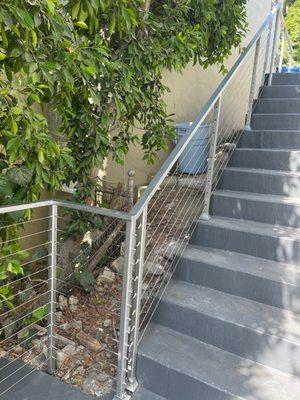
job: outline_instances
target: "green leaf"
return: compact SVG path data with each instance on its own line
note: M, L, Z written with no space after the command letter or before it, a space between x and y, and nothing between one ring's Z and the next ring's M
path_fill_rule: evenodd
M71 11L72 19L75 20L78 16L80 7L80 3L78 0L77 4L76 2L72 8L72 13Z
M29 12L23 9L17 8L15 8L15 10L16 16L20 23L22 25L27 28L32 29L34 29L34 21Z
M0 192L1 194L9 196L13 194L14 190L14 187L12 182L8 175L0 174Z
M73 24L83 29L89 29L86 23L82 21L77 21L79 22L76 22Z
M41 164L43 164L45 160L44 153L42 149L41 148L38 152L38 159Z
M6 54L1 52L0 53L0 61L4 60L6 58Z
M47 7L51 15L54 15L55 13L55 5L53 1L51 0L46 0Z
M33 47L36 48L37 46L37 41L38 41L36 33L33 29L31 32L32 40Z
M11 168L7 173L7 174L11 180L13 182L21 186L25 186L25 187L31 182L32 178L32 172L27 168L23 166L19 167Z

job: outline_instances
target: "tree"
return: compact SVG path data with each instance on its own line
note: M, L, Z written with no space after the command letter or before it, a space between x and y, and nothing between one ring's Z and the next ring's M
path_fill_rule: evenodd
M77 200L84 202L93 197L92 168L101 168L106 157L111 153L116 161L121 162L130 145L139 141L144 151L146 161L154 163L157 150L167 149L168 139L174 135L162 96L166 89L161 82L164 69L181 71L191 60L205 67L217 63L224 72L223 62L234 47L238 47L247 27L246 18L246 0L102 0L7 0L1 3L0 14L1 39L0 46L0 204L39 200L41 189L56 190L71 180L77 182ZM54 132L50 132L45 109L57 114L60 127ZM145 129L141 139L131 132L136 123ZM22 215L23 220L31 215Z
M299 62L300 60L300 0L296 0L289 8L288 13L286 18L286 22L289 33L294 44L294 48L295 52L294 55L295 61Z

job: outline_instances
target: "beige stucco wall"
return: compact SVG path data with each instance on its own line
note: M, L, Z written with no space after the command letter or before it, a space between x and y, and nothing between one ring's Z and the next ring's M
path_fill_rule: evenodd
M164 84L170 88L170 93L165 94L165 100L167 104L168 113L175 114L174 118L175 122L192 121L199 112L223 78L216 66L204 70L198 66L189 65L182 74L172 73L166 71L164 77ZM130 150L124 160L124 166L118 165L110 160L108 160L103 176L109 181L113 183L121 182L126 186L127 174L127 170L134 169L136 173L135 182L136 186L147 184L151 178L159 168L166 156L166 153L161 153L158 161L155 165L149 166L142 159L143 154L141 150L138 146L134 146ZM269 12L271 7L271 0L250 0L247 7L249 27L248 32L244 40L244 45L248 44ZM228 96L228 104L225 103L225 110L233 106L234 101L239 101L239 96L235 96L233 89L228 89L232 91L232 96ZM225 64L229 70L239 55L237 50L234 50L231 56ZM235 83L241 85L240 83Z

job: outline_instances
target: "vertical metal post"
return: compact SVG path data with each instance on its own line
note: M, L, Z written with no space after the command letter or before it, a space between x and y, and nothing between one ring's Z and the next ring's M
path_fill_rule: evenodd
M145 249L146 235L147 213L148 208L146 204L143 210L143 212L139 219L137 223L137 238L136 247L135 262L133 276L133 302L132 306L133 332L130 345L131 362L129 379L129 383L126 388L132 393L134 393L137 387L136 374L136 365L138 345L139 335L140 314L141 308L142 285L143 281L144 269L144 261Z
M273 23L273 17L268 28L268 33L266 45L265 56L263 69L261 85L264 86L265 82L266 75L269 59L270 52L271 46L272 31Z
M271 85L272 83L273 74L274 70L276 55L278 47L279 36L280 32L280 18L281 20L280 13L282 12L282 8L277 11L276 18L274 33L274 37L273 42L271 59L270 68L269 72L268 85ZM282 4L281 0L280 3Z
M254 98L256 85L257 81L258 59L259 59L260 45L261 38L259 38L256 43L253 68L251 83L250 92L249 98L248 109L246 120L245 130L250 130L251 128L250 123L251 125L251 119L252 115Z
M132 169L127 172L128 178L128 189L127 187L128 192L128 196L129 208L131 209L134 203L134 181L135 171Z
M282 30L281 46L280 57L279 68L279 72L282 72L283 60L284 56L285 44L285 32L286 31Z
M210 201L212 190L213 181L214 175L214 169L215 159L217 140L219 128L221 107L222 99L221 94L215 104L214 108L213 125L212 123L210 142L209 156L207 173L206 182L205 194L204 203L204 208L200 219L206 219L206 220L210 218L209 212L210 206Z
M136 221L126 221L126 232L125 253L124 260L123 283L122 292L121 311L119 344L118 359L117 386L116 394L114 399L123 400L129 398L126 394L127 376L127 366L129 342L130 316L132 293L132 276L135 247L135 233Z
M49 275L49 288L50 294L49 299L48 314L48 373L53 374L55 367L54 349L55 345L54 330L55 323L56 303L56 287L57 253L57 205L52 205L51 208L50 233L50 246L51 250L48 277Z

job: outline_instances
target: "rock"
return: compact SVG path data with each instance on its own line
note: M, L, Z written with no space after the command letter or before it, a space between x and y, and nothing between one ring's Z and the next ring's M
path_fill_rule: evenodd
M152 275L157 276L162 275L165 271L164 272L164 267L160 264L152 262L153 261L149 261L145 263L144 268L144 275Z
M85 393L93 395L99 398L110 393L112 388L112 379L105 373L97 371L93 370L95 371L89 371L87 375L88 375L84 380L83 384L82 389Z
M94 338L88 334L84 333L86 332L80 331L76 336L76 337L80 344L81 344L87 348L92 351L97 351L101 350L102 347L99 341Z
M110 319L106 319L103 324L104 327L107 327L111 325L111 320Z
M56 367L59 369L63 368L66 364L70 362L70 360L77 352L78 351L75 346L71 345L66 345L62 350L58 350L56 353Z
M76 305L71 305L70 304L69 309L72 313L74 313L78 310L78 306Z
M120 274L124 273L123 272L124 264L124 256L120 256L120 257L116 259L112 262L111 267Z
M22 346L18 345L13 349L13 352L17 355L21 355L23 353L24 349L23 350Z
M105 267L103 271L99 276L97 280L97 283L98 285L102 283L100 282L113 282L115 279L115 273L106 267Z
M68 301L68 303L70 306L73 305L78 305L78 298L75 296L71 295Z
M68 302L67 298L62 295L59 295L58 301L59 305L59 307L62 311L63 310L68 308Z
M57 311L56 314L56 322L61 323L63 320L63 315L61 311Z
M78 330L78 331L82 330L82 321L80 320L76 320L78 321L73 321L69 323L65 323L60 325L59 327L64 330L67 331L71 329Z
M120 255L123 256L125 255L125 241L123 241L120 246Z

